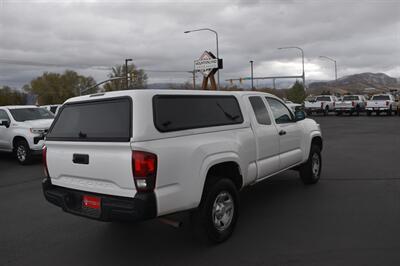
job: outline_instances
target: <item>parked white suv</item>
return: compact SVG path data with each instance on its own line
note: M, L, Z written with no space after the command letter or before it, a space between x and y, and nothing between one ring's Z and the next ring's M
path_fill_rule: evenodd
M2 106L0 109L0 151L15 152L16 158L22 164L28 164L34 154L41 154L45 135L53 121L54 115L45 109L34 106Z
M322 139L319 125L313 120L305 118L304 112L293 113L280 99L270 94L255 92L190 91L166 90L132 90L97 94L69 99L61 108L47 136L43 155L46 178L42 182L45 199L70 213L104 221L126 220L135 221L159 217L183 211L191 211L196 234L214 242L221 242L227 239L233 231L239 214L239 200L238 191L287 169L298 169L304 184L314 184L319 180L321 172L321 161Z

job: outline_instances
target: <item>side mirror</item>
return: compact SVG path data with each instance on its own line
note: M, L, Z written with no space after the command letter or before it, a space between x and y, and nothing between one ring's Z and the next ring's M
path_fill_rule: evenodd
M0 120L0 126L5 126L7 129L10 125L10 122L7 120Z
M295 120L298 121L304 120L306 117L306 115L304 111L300 110L296 111L295 112Z

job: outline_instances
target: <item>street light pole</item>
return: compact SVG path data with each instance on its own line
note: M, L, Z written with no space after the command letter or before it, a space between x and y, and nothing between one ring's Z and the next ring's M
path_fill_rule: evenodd
M327 59L333 62L334 62L335 72L335 81L337 81L337 64L336 60L333 59L329 57L325 56L318 56L321 58Z
M125 59L125 76L126 84L126 88L127 90L129 86L128 81L128 61L132 61L132 59Z
M216 47L217 59L219 59L219 49L218 38L218 34L215 30L208 28L202 28L200 29L190 30L183 32L187 34L188 33L200 31L210 31L214 33L216 37ZM219 90L220 82L220 77L219 72L218 70L217 75L218 88Z
M251 89L254 90L253 81L253 62L255 61L251 60L248 62L250 62L251 68Z
M282 47L278 48L279 50L286 49L297 49L301 51L302 59L302 77L304 90L306 90L305 76L304 61L304 52L302 48L295 46L291 46L287 47Z

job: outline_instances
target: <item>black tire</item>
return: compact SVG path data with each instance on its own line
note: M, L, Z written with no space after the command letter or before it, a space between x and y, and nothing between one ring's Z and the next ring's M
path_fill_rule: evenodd
M357 104L356 109L356 116L359 116L360 114L360 108Z
M20 164L25 165L29 164L30 163L32 158L31 151L27 142L25 141L27 140L18 140L14 148L14 151L16 158Z
M321 151L319 147L315 145L312 145L310 151L309 157L306 163L303 164L299 169L300 176L304 184L314 184L318 182L321 176L322 164ZM315 163L317 163L316 160L318 160L318 164L316 167Z
M329 108L330 107L326 106L323 112L323 115L326 116L329 114Z
M234 184L231 180L223 178L212 177L210 180L214 180L213 182L209 182L206 185L201 202L197 210L193 212L191 218L194 231L196 238L203 241L211 243L220 243L226 241L233 233L239 214L239 194ZM228 217L228 221L229 225L227 225L222 222L219 223L220 228L216 225L214 221L222 221L217 218L218 216L216 208L218 208L218 203L216 206L216 201L222 198L225 198L233 204L231 208L232 212L228 213L230 211L225 211L225 205L222 205L224 214L221 218ZM230 219L228 216L232 215Z
M392 114L392 107L390 106L389 110L387 112L387 116L391 116Z

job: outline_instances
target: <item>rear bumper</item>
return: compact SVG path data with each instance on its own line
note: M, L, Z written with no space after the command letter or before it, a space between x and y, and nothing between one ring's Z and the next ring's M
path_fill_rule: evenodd
M157 211L156 198L154 193L137 193L134 198L130 198L107 195L81 191L52 185L49 178L44 178L42 182L43 193L47 201L62 208L65 212L101 221L139 221L151 219L157 217ZM101 198L101 206L99 210L89 209L82 207L82 201L83 195L95 196Z
M367 107L366 110L371 111L388 111L389 109L389 107Z

